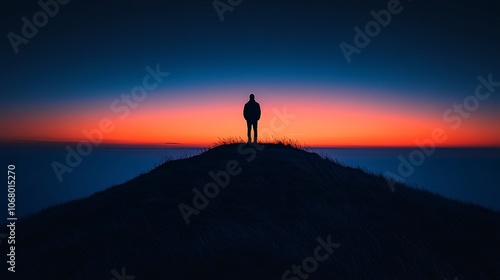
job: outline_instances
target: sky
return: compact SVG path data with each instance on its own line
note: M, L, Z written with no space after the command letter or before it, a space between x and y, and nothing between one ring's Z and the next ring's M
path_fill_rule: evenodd
M4 36L0 44L2 66L0 70L0 141L50 141L61 142L98 141L125 144L209 145L221 138L246 136L246 125L241 111L251 92L263 108L259 126L261 139L290 138L311 146L414 146L423 141L432 141L439 146L500 146L500 71L499 2L490 0L474 1L320 1L289 0L285 1L242 0L223 1L109 1L49 0L33 1L22 0L5 3L0 15L0 28ZM346 56L341 46L350 45L351 54ZM29 25L39 23L34 32Z

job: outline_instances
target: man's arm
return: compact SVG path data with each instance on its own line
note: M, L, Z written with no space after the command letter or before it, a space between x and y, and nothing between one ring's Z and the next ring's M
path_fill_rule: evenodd
M261 111L260 106L257 102L257 120L260 120L261 115Z

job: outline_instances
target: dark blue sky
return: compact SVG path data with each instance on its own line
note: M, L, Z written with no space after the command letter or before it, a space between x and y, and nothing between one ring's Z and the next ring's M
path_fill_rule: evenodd
M171 85L182 86L186 83L222 83L235 80L259 81L264 80L317 82L401 88L432 89L446 95L469 86L476 76L483 73L498 73L500 43L498 30L500 6L495 1L450 1L443 3L428 1L400 1L404 11L393 17L391 22L359 55L353 55L351 64L347 64L338 45L344 41L352 44L355 26L363 27L371 19L370 10L377 11L387 6L388 1L244 1L231 12L224 13L225 21L221 23L211 1L83 1L73 0L61 7L58 14L48 22L28 44L21 45L16 56L6 36L8 32L20 33L22 16L30 17L40 8L35 1L17 1L8 3L2 13L2 70L1 74L2 98L8 101L28 99L67 98L68 90L77 94L100 94L104 91L129 87L136 75L140 74L145 65L160 63L176 74Z

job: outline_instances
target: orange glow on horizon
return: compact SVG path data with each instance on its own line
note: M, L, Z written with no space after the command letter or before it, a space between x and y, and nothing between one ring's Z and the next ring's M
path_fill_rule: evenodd
M430 138L435 128L442 128L448 139L437 146L500 146L500 131L491 128L496 127L495 117L477 114L468 119L464 119L459 128L453 129L451 123L447 123L442 119L443 108L431 109L424 102L375 100L359 99L359 93L348 94L345 90L338 94L326 94L320 90L301 98L299 92L306 92L299 89L281 91L273 89L272 94L268 94L263 90L256 92L256 99L262 106L262 117L259 123L260 140L265 140L272 137L293 139L310 146L415 146L415 141ZM235 137L246 138L246 125L242 115L242 107L247 100L248 92L226 89L224 93L210 92L178 95L175 99L160 95L150 97L136 108L132 108L127 116L112 111L106 103L86 107L76 111L71 109L59 110L34 111L15 118L1 124L1 129L10 133L1 140L81 141L86 139L82 133L83 129L89 131L98 129L102 119L108 118L114 128L112 132L103 134L104 142L110 143L162 145L168 143L173 143L185 146L210 146L220 138ZM284 119L278 115L293 114L294 118Z

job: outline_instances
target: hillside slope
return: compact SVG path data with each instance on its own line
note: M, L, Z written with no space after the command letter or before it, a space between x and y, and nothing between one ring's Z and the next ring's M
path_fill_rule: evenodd
M500 214L487 209L446 199L436 195L397 184L395 192L391 192L385 178L341 165L312 153L288 146L274 144L246 145L231 144L217 147L191 158L169 161L151 171L123 184L95 194L87 198L50 208L19 222L17 228L16 279L219 279L456 279L500 279Z

